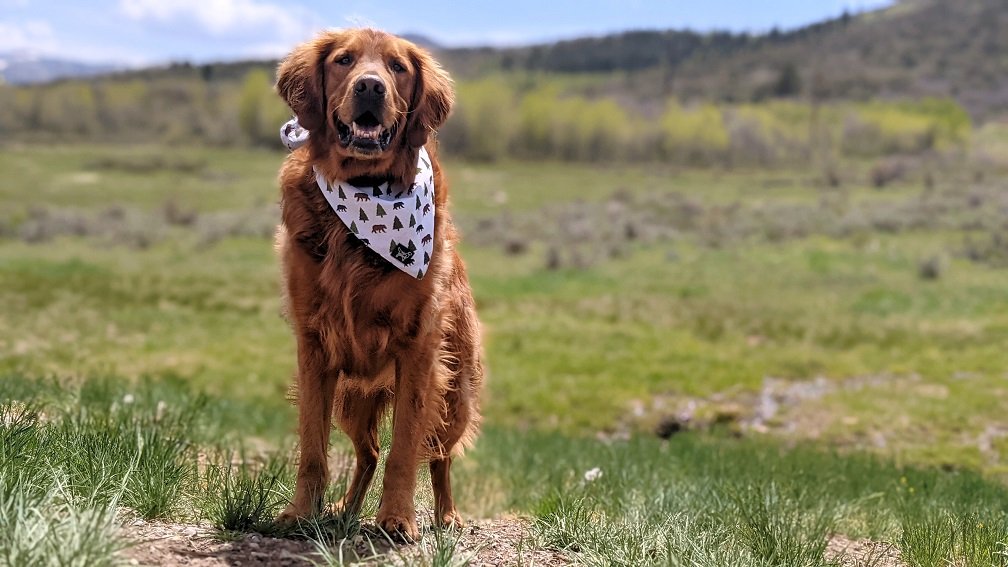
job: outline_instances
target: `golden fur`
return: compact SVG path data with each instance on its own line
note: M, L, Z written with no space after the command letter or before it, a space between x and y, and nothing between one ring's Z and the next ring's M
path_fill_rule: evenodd
M479 420L479 394L483 380L478 322L465 268L455 248L458 237L447 204L447 183L432 135L447 117L455 98L449 76L426 52L404 40L370 28L325 33L295 49L279 66L277 89L310 134L310 143L290 154L280 170L282 217L277 244L283 268L287 309L297 341L300 455L295 498L277 520L289 522L319 511L328 480L327 446L333 417L355 447L356 466L341 508L357 514L376 467L379 449L377 427L384 410L393 410L393 434L376 521L381 528L414 540L419 535L413 502L418 465L429 460L437 521L449 526L462 524L450 491L451 458L473 439ZM424 145L431 156L435 183L434 248L427 274L420 281L396 269L358 241L332 211L316 185L313 165L333 179L376 177L412 182L419 149ZM344 144L341 138L361 102L354 90L372 88L376 81L385 89L375 107L382 131L392 133L388 147L379 151Z

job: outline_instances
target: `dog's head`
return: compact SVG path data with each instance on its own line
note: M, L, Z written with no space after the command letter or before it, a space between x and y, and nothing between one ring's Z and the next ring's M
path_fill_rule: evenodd
M277 90L297 116L301 125L310 132L313 148L324 157L339 157L343 163L353 162L372 173L391 166L397 155L414 153L447 118L454 100L451 78L426 51L403 39L373 29L352 29L322 33L314 39L296 47L280 65L278 71Z

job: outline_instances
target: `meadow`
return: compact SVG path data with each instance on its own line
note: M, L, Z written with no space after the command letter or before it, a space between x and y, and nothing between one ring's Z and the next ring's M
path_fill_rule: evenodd
M542 161L447 161L452 197L485 334L488 369L484 436L457 468L460 509L469 518L519 517L525 533L514 563L529 564L545 549L554 560L591 565L910 565L915 567L1008 565L1008 420L1004 350L1008 334L1008 229L1005 225L1008 135L993 126L972 133L974 148L810 166L696 168L668 163L643 166ZM269 522L290 495L295 413L286 396L294 366L294 343L280 314L278 270L270 239L277 219L275 175L283 154L266 150L175 146L11 145L0 151L0 452L0 565L101 565L125 561L133 519L212 527L224 541L251 532L309 539L316 563L339 563L340 542L365 535L377 494L372 494L363 521L325 516L296 534L278 534ZM417 554L341 560L446 565L475 563L478 551L459 548L457 536L428 530ZM870 552L848 555L834 549L842 541L867 541Z

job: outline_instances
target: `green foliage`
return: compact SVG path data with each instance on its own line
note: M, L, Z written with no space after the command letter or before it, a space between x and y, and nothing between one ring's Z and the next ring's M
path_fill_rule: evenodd
M666 155L679 161L698 163L709 163L724 155L730 144L729 136L724 123L721 110L713 104L706 104L690 109L683 108L677 100L670 100L662 117L661 122L664 134L662 147Z
M824 157L873 156L962 147L970 138L969 116L954 101L931 99L914 102L815 105L791 101L773 101L757 104L700 104L687 107L671 98L659 120L653 120L610 98L592 99L565 91L561 82L543 79L516 87L494 78L460 86L460 109L439 136L448 151L470 159L495 160L509 154L522 159L556 159L593 162L662 160L695 165L736 164L779 164L808 159L813 148ZM518 100L514 119L500 109L509 107L513 98Z
M273 146L277 143L277 132L280 126L287 118L289 112L273 91L272 77L264 69L254 69L247 74L242 82L238 98L237 118L239 127L248 142L254 145Z
M916 152L933 149L943 149L962 145L968 141L972 128L971 120L963 108L950 99L924 99L918 102L899 102L893 103L873 102L852 107L848 115L843 136L843 149L848 155L865 156Z
M554 159L585 162L650 161L660 160L702 166L725 164L775 164L805 161L813 149L825 158L848 156L869 157L964 147L971 137L971 117L951 98L859 103L828 102L814 105L795 101L770 100L760 103L705 103L684 105L672 97L659 116L653 116L637 101L608 94L594 78L496 74L457 83L458 99L453 115L438 136L448 153L476 161L495 161L510 157L526 159ZM248 145L277 148L276 130L289 116L289 110L272 89L272 76L265 68L252 68L237 81L207 82L194 76L146 81L129 78L0 89L0 130L15 133L20 140L86 139L99 133L114 141L165 141L182 145L200 141L213 144ZM786 72L779 89L796 88Z
M511 87L503 78L494 77L486 79L458 84L458 99L452 118L439 134L448 150L465 158L480 161L493 161L506 157L508 150L508 145L514 130L513 120L509 116L507 110L514 107L514 94Z

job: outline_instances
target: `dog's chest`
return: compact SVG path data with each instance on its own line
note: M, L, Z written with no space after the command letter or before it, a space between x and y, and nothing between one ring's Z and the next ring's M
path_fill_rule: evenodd
M334 363L349 374L365 377L375 376L401 352L408 351L419 336L424 314L430 307L420 290L425 284L388 265L386 261L345 235L334 235L322 265L318 320Z

